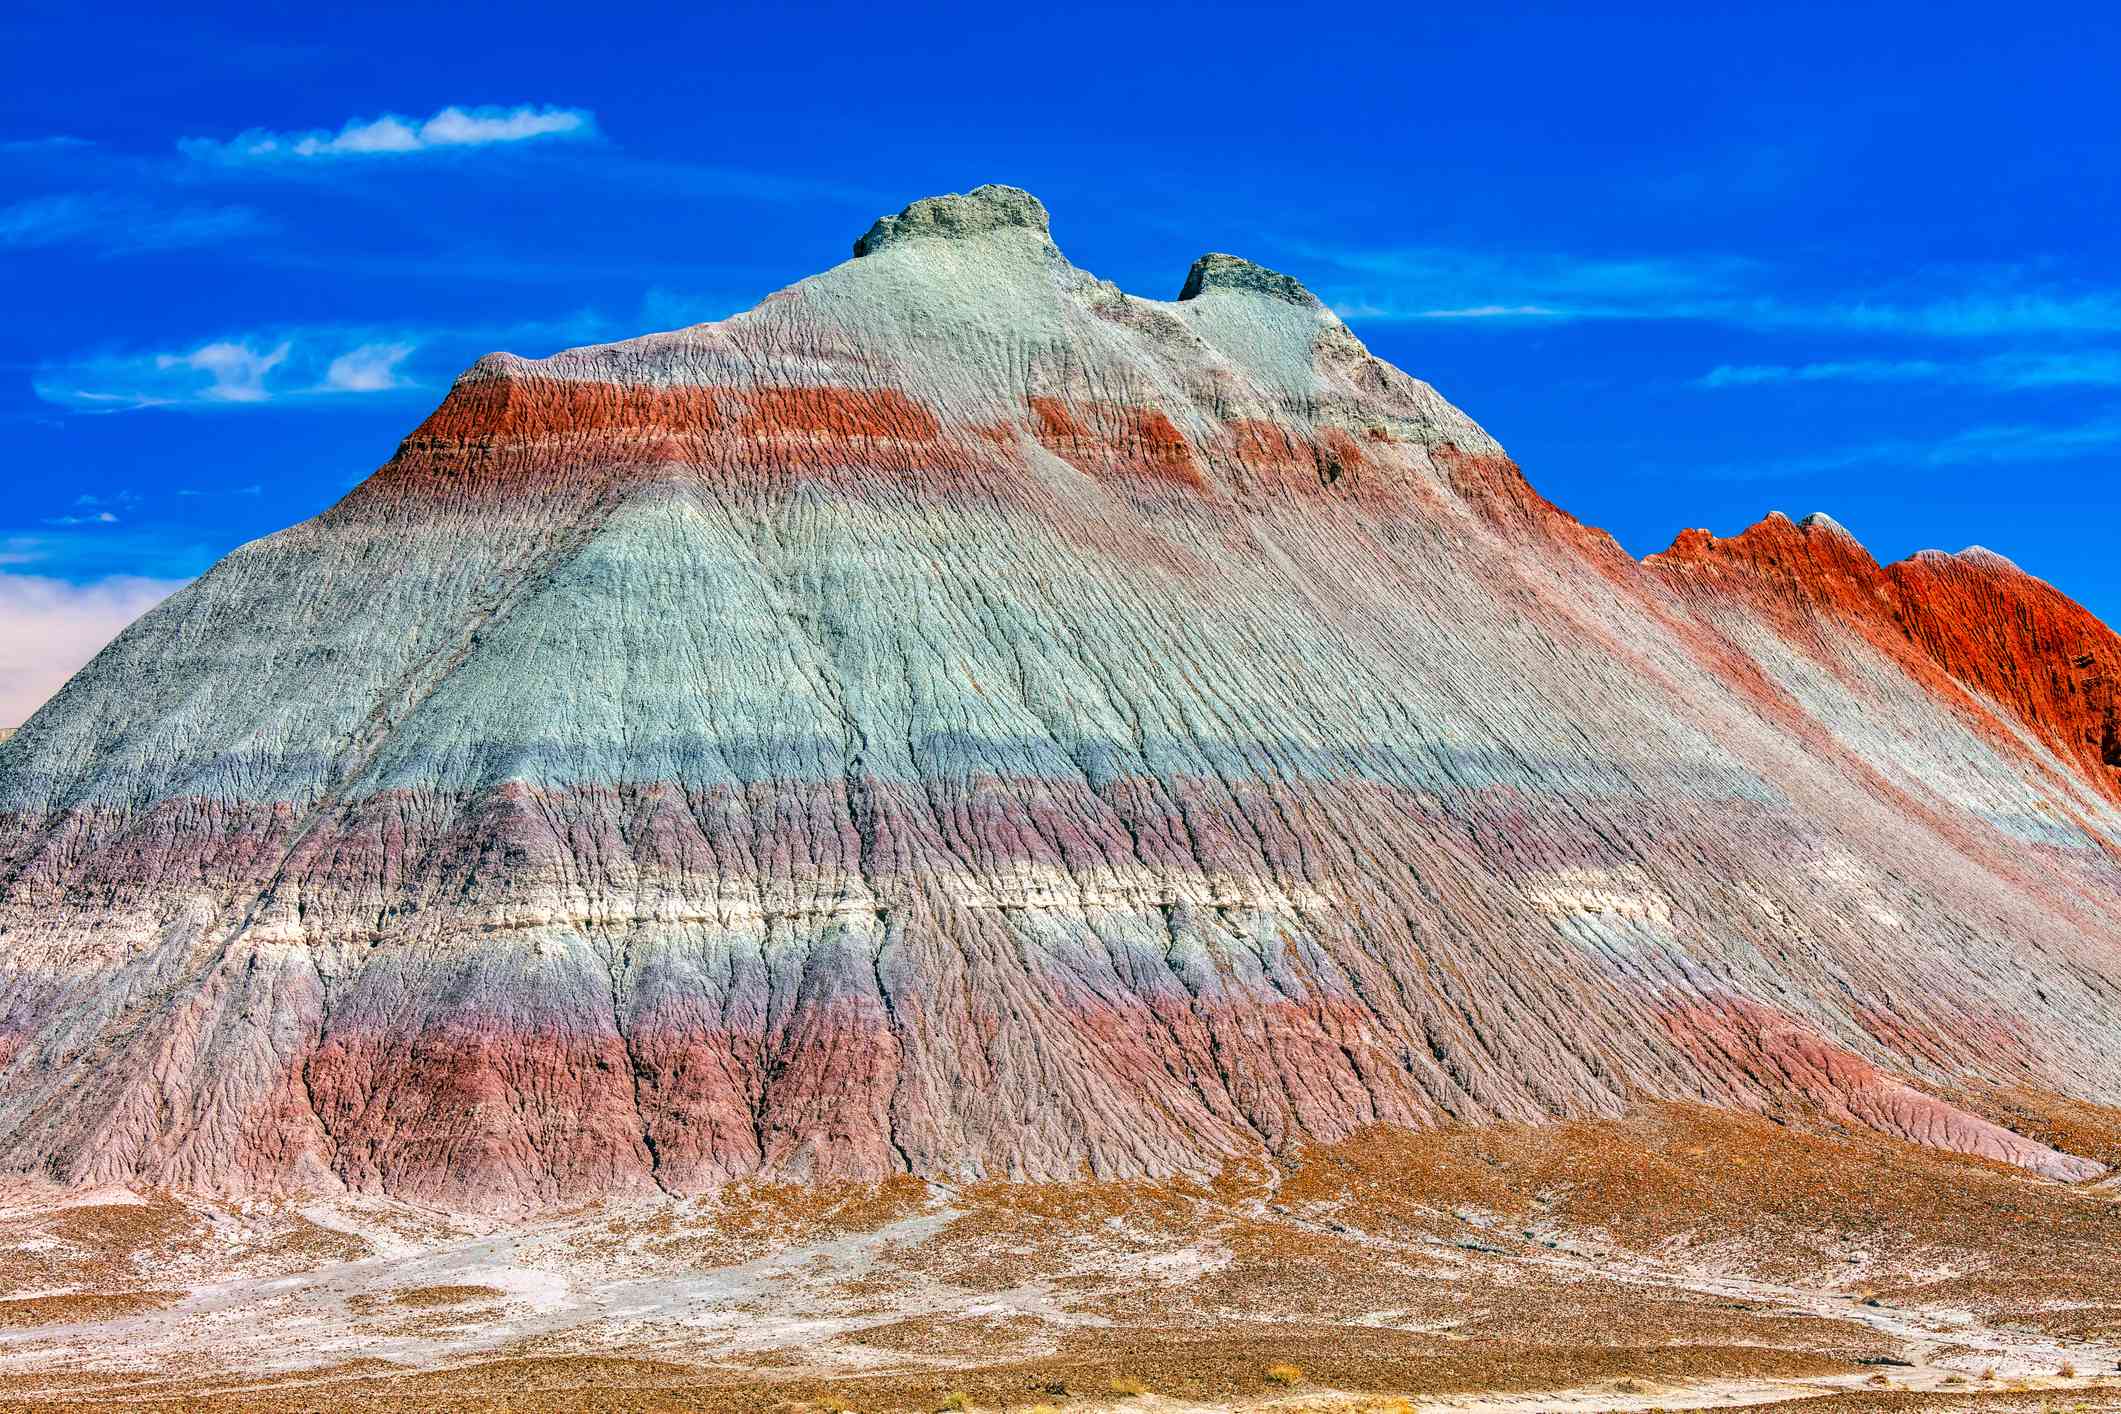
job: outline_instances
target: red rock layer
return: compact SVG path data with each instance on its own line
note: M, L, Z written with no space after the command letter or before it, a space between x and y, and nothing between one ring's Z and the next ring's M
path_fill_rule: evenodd
M1897 619L1910 640L1946 672L1989 701L2008 709L2061 757L2080 765L2084 777L2121 800L2121 703L2117 703L2117 674L2121 674L2121 638L2073 600L1997 556L1924 554L1888 567L1886 572L1898 594Z
M1929 552L1883 567L1848 534L1822 517L1801 525L1774 515L1735 537L1721 539L1693 529L1647 563L1681 590L1737 597L1760 608L1783 636L1795 642L1817 642L1814 619L1860 634L1964 711L2012 718L2107 797L2121 802L2121 706L2117 706L2115 671L2121 663L2121 638L2075 602L1991 552L1973 550L1954 555Z

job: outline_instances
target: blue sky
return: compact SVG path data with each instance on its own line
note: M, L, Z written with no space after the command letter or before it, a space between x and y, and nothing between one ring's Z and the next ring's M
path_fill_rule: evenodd
M2121 498L2121 25L2099 6L1827 5L1418 6L1193 9L758 5L661 12L549 7L361 7L289 17L267 8L94 9L17 1L0 18L0 466L0 720L20 713L130 612L242 541L317 512L380 463L467 363L493 348L529 354L722 316L838 260L873 217L918 196L1003 180L1040 194L1072 259L1136 293L1171 297L1196 254L1226 249L1291 272L1336 306L1377 352L1431 382L1503 440L1542 492L1645 554L1693 524L1730 534L1772 509L1832 512L1883 558L1982 542L2121 621L2121 559L2110 551Z

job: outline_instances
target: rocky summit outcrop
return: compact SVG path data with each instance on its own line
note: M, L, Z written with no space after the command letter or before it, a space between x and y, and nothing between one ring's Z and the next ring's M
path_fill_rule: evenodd
M1863 1127L2076 1180L2101 1169L1983 1116L1980 1093L2121 1102L2121 775L2114 683L2121 641L2061 595L1983 551L1881 567L1831 521L1772 518L1732 540L1693 534L1642 564L1539 498L1492 439L1424 384L1379 361L1293 278L1208 255L1171 303L1131 296L1070 266L1030 195L992 187L917 203L864 235L855 258L723 322L535 359L482 358L383 468L320 517L244 547L129 629L0 749L0 1165L78 1183L128 1181L234 1194L341 1188L463 1207L509 1208L769 1177L1063 1178L1190 1174L1369 1127L1600 1117L1658 1097Z

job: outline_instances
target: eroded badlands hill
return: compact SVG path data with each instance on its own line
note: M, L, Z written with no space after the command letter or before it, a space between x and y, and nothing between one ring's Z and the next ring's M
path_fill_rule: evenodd
M0 1164L73 1182L134 1181L227 1193L339 1187L474 1208L705 1188L732 1177L1154 1177L1386 1125L1607 1116L1657 1096L1873 1129L2075 1180L2102 1170L1990 1119L2049 1095L2121 1103L2121 795L2112 634L2056 592L1981 551L1880 567L1831 522L1772 519L1729 541L1691 535L1643 565L1539 499L1492 440L1427 386L1380 362L1294 280L1224 256L1203 257L1173 303L1135 298L1068 265L1029 195L991 186L880 220L849 261L724 322L554 356L484 358L379 472L321 517L243 548L120 637L0 752Z

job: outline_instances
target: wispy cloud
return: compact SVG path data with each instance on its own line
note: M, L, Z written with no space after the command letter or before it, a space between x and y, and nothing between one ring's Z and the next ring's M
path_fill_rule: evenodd
M685 297L662 292L643 302L646 313L618 316L589 306L562 317L489 325L437 326L305 326L246 331L175 350L105 349L47 361L36 368L31 385L42 402L84 413L113 413L148 408L234 409L304 400L415 393L447 380L482 354L505 349L536 357L559 349L634 334L667 318L670 326L726 315L745 301Z
M1823 331L1868 336L1969 340L2026 336L2088 337L2121 332L2121 291L2043 285L2012 265L1946 270L1881 287L1836 289L1812 272L1781 268L1760 260L1717 254L1629 257L1580 256L1561 252L1430 247L1375 251L1298 245L1297 256L1327 270L1312 282L1343 317L1383 323L1443 320L1550 321L1619 320L1705 322L1771 332Z
M1959 465L1976 463L2056 460L2107 451L2121 446L2121 417L2110 418L2070 425L1992 425L1970 428L1927 448L1924 460L1929 465Z
M43 366L33 380L34 391L45 402L81 411L108 412L160 407L240 407L321 395L372 394L417 387L400 367L420 346L416 338L377 339L361 330L300 329L221 338L181 351L101 353Z
M184 581L125 576L80 585L41 576L0 573L0 726L19 725L117 633L177 589Z
M1379 318L1389 320L1525 320L1560 319L1572 317L1567 311L1549 306L1532 304L1516 305L1490 304L1466 307L1397 311L1365 305L1342 305L1337 307L1339 313L1348 318Z
M187 354L161 354L154 357L157 371L188 370L206 375L210 381L196 393L204 401L248 403L266 401L269 395L265 386L266 376L286 362L293 346L287 340L268 351L259 351L246 342L220 341L207 344Z
M1976 338L2027 335L2095 335L2121 332L2121 293L2102 291L2018 291L2006 287L1990 291L1948 295L1926 300L1860 300L1845 307L1829 308L1837 325L1852 331L1959 338ZM2017 278L2015 272L2000 271L1989 277L2006 286Z
M370 120L352 119L337 130L283 132L254 128L226 140L198 137L179 140L179 150L196 160L243 164L388 157L441 150L489 147L539 139L593 136L596 130L593 114L581 109L526 105L513 108L448 106L423 121L394 113Z
M131 506L137 503L138 497L130 492L120 492L108 499L84 492L76 498L74 512L45 518L44 524L56 526L103 525L117 524L120 518L111 507L115 505Z
M106 496L84 493L77 497L70 512L45 518L43 522L46 526L64 527L117 525L122 519L117 513L118 507L129 510L139 505L140 497L132 491L120 491Z
M1816 362L1798 365L1782 364L1720 365L1694 382L1704 388L1725 388L1796 382L1847 381L1873 383L1935 380L1945 374L1946 366L1929 360L1857 360Z
M2110 416L2077 423L2061 424L2000 423L1975 425L1938 439L1885 439L1794 457L1714 467L1710 474L1725 480L1773 480L1796 479L1869 467L1959 467L1975 465L2056 462L2121 451L2121 416Z
M1831 382L1876 383L1926 382L2007 390L2078 386L2121 386L2121 353L2103 350L2073 351L2052 352L2016 351L1977 360L1942 362L1930 359L1822 361L1799 364L1720 365L1695 381L1696 386L1715 389L1779 384Z
M333 359L327 368L322 386L325 391L358 393L384 391L402 386L404 382L398 372L398 366L414 352L415 345L410 342L365 344Z
M1742 286L1756 271L1753 262L1734 257L1685 257L1597 258L1538 251L1507 252L1441 247L1370 251L1303 246L1298 254L1345 272L1321 283L1334 307L1346 317L1381 321L1455 319L1566 320L1657 316L1652 311L1688 308Z
M143 198L99 192L73 192L31 198L0 208L0 248L31 249L81 245L110 254L216 245L266 232L271 225L261 214L247 207L198 205L165 206Z
M193 526L93 521L80 526L0 531L0 570L39 575L79 582L114 575L140 575L182 580L200 572L217 557L210 546L202 542Z

